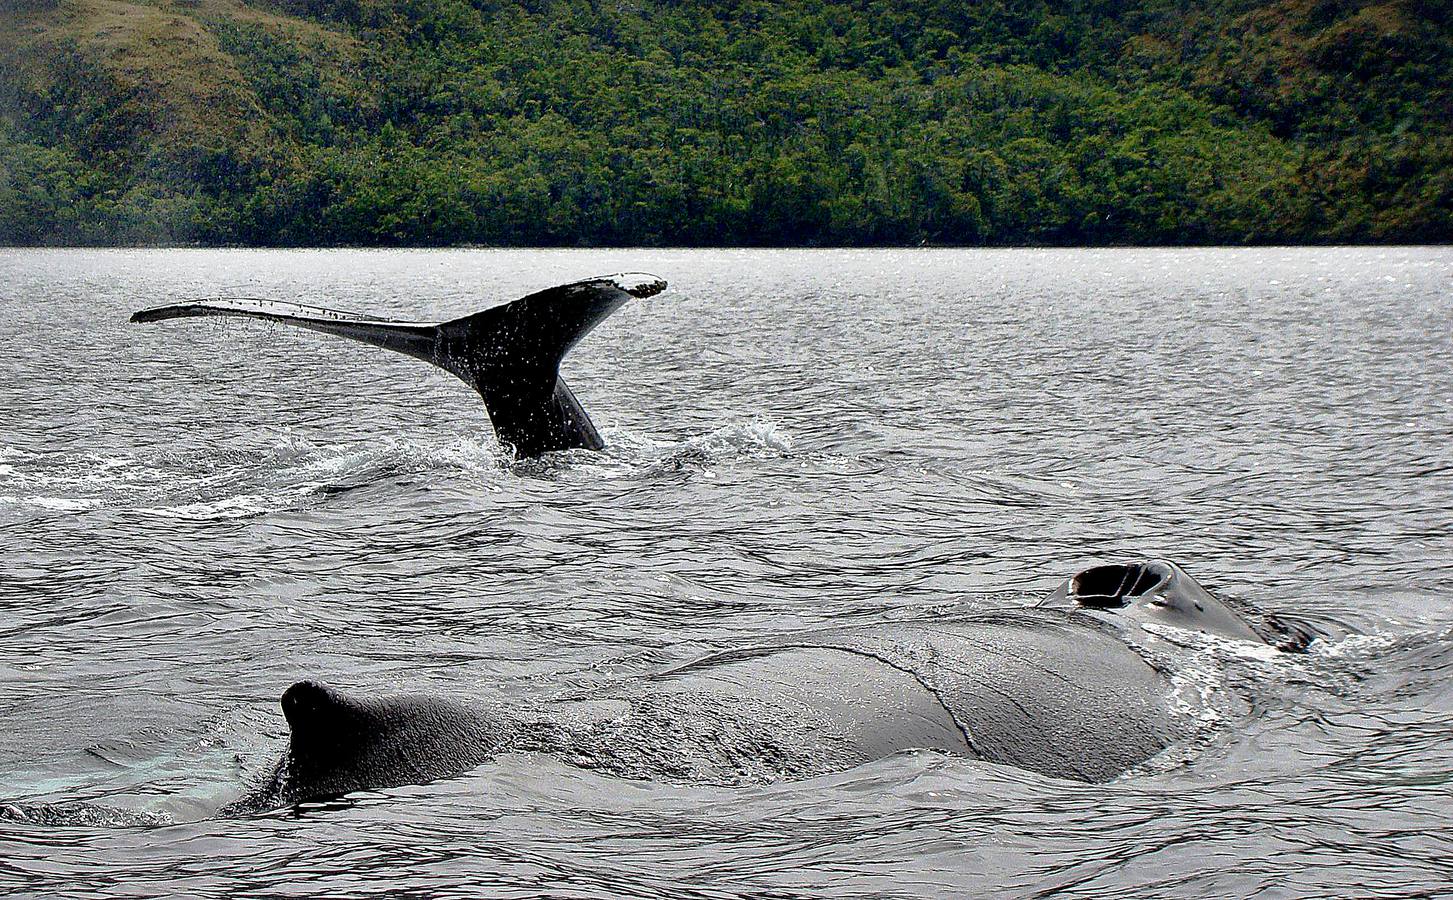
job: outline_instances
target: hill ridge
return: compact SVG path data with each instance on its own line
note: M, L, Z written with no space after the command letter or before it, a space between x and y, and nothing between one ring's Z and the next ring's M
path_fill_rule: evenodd
M3 0L0 16L0 243L185 243L281 245L1046 244L1446 242L1453 233L1453 29L1441 5L1407 0L1195 0L946 3L941 0L599 3L587 0Z

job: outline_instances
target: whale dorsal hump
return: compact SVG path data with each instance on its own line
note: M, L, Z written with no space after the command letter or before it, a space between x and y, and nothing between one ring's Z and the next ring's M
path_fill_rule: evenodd
M295 752L306 752L319 745L336 746L357 738L366 728L367 714L361 703L320 682L309 680L297 682L282 694L281 705L291 733L291 741Z

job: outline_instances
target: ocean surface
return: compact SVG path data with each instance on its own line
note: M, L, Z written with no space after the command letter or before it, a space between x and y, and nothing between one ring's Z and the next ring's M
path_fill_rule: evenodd
M1402 897L1453 893L1453 248L1215 250L575 251L0 251L0 894L53 896L778 897ZM736 788L625 781L531 754L510 754L463 777L246 817L214 817L267 773L287 743L278 697L295 680L314 677L355 692L539 697L632 677L718 649L824 625L919 620L1035 602L1085 565L1148 556L1177 560L1216 593L1303 618L1324 632L1307 654L1284 654L1233 641L1190 642L1186 673L1223 713L1205 744L1112 784L1084 785L932 753L907 753L824 778ZM558 283L617 271L652 271L671 282L665 294L628 304L575 348L562 370L611 446L515 464L498 448L479 397L452 376L403 356L304 331L220 319L130 326L135 309L206 296L259 296L404 318L448 319Z

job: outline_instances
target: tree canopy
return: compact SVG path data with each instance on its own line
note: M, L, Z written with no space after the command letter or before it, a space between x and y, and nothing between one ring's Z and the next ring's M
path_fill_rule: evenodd
M0 242L13 244L184 243L264 245L796 245L1444 242L1453 229L1453 25L1448 4L1402 0L1070 0L522 0L0 0Z

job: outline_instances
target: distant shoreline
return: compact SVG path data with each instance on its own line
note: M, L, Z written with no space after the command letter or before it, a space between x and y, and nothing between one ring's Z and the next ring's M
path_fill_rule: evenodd
M1399 242L1381 243L1357 243L1335 242L1324 243L1188 244L1082 244L959 245L949 244L882 245L518 245L341 245L327 244L305 245L175 244L0 244L0 251L34 250L67 251L211 251L215 250L302 251L513 251L545 250L558 251L628 251L651 252L691 251L898 251L911 250L934 251L1138 250L1232 250L1401 249L1453 247L1453 237L1446 241L1418 243Z
M0 243L23 245L266 247L599 247L655 246L870 247L1371 246L1453 242L1453 31L1443 10L1392 3L1130 4L797 3L487 3L456 0L12 0L0 7Z

